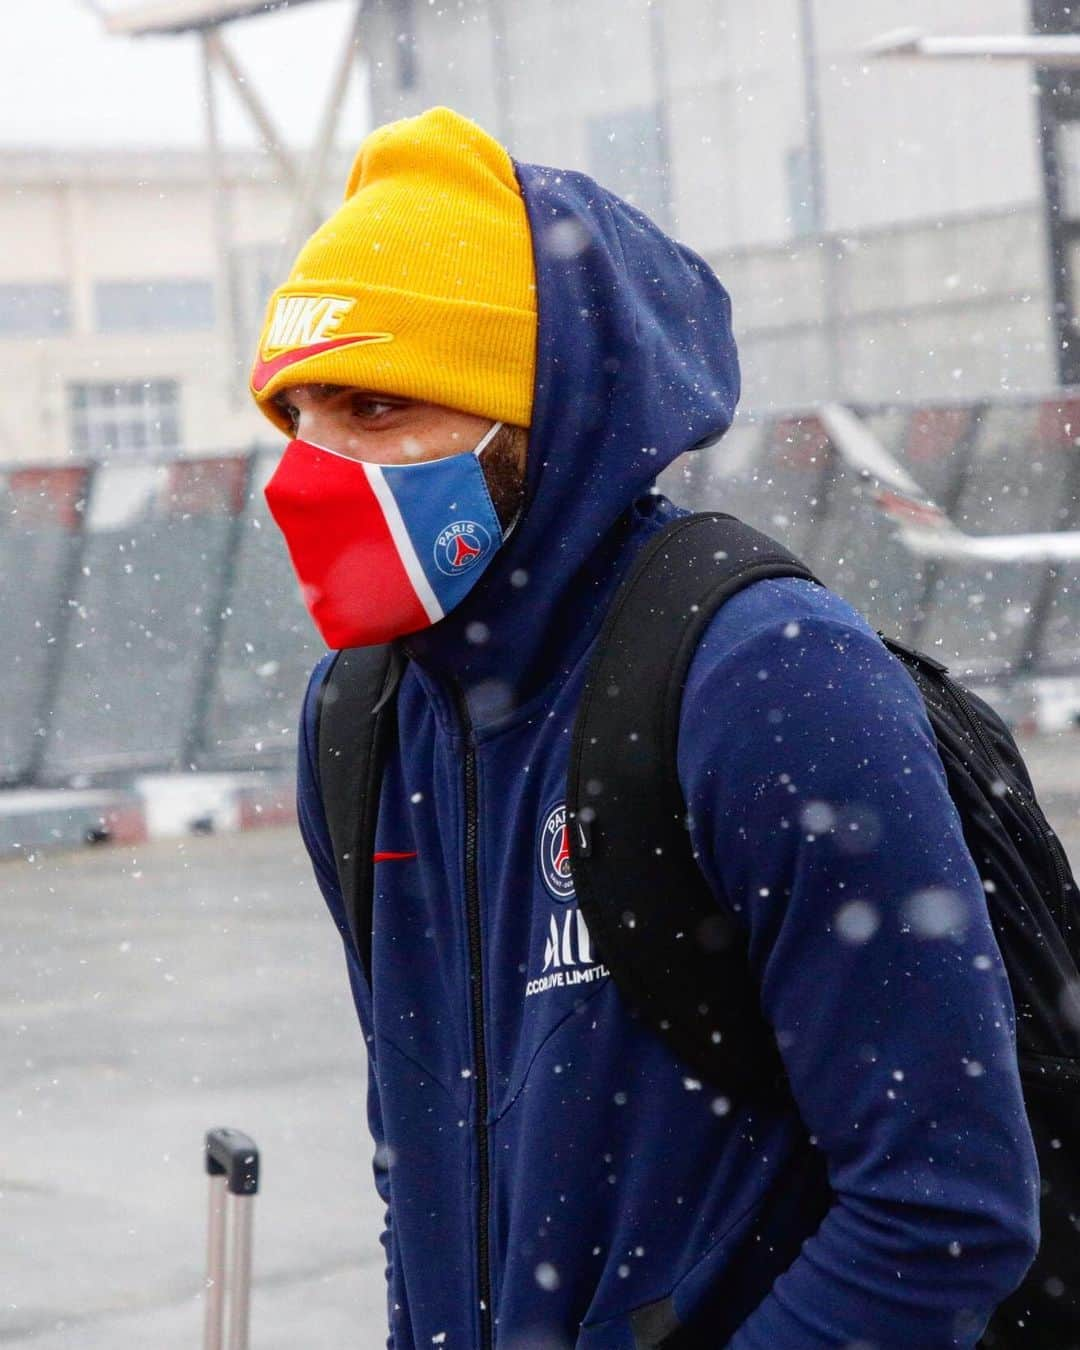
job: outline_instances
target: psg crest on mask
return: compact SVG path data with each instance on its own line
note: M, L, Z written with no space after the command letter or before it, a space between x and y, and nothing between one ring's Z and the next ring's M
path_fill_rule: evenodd
M557 900L566 901L574 896L574 882L570 866L567 826L567 815L565 803L561 803L550 810L542 828L539 844L539 863L542 876L548 890Z
M486 556L491 546L491 537L484 526L474 521L458 521L444 529L437 537L434 550L434 560L440 571L447 575L457 575L472 568Z

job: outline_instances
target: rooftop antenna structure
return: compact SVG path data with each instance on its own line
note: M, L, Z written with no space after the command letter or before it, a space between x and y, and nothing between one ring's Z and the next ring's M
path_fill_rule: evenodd
M215 83L215 68L227 78L254 125L260 141L294 195L288 230L282 244L281 271L295 255L305 237L319 222L319 196L338 129L343 104L359 49L364 0L353 0L353 10L328 88L313 147L301 166L283 140L273 118L222 31L226 24L247 18L300 7L316 0L148 0L109 9L94 0L85 0L102 19L108 34L137 37L197 34L201 48L207 155L213 207L219 305L225 320L230 360L226 376L232 403L239 403L242 391L235 372L245 364L231 254L231 220L225 188L224 160Z

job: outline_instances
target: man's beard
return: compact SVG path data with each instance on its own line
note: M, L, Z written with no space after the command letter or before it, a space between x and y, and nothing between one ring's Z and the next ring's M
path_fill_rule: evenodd
M523 503L525 487L525 453L528 437L527 429L508 424L501 426L481 455L481 463L493 504L504 533L516 517Z

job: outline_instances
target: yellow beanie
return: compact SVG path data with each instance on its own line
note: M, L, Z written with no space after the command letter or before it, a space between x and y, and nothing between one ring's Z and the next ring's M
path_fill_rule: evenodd
M250 385L259 408L282 430L290 430L272 398L283 388L304 382L352 386L414 398L525 427L531 422L537 319L533 256L527 214L508 153L477 125L444 107L379 127L363 142L350 174L344 204L304 245L285 284L271 296Z

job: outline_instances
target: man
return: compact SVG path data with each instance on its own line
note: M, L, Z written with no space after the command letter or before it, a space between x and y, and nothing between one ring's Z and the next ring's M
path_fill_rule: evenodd
M397 734L382 781L376 842L371 988L348 932L317 776L316 704L330 656L314 670L302 713L298 800L302 833L344 947L370 1060L369 1117L387 1219L390 1343L395 1349L612 1350L659 1344L745 1350L973 1346L994 1306L1019 1283L1037 1245L1037 1171L1018 1081L1011 1000L981 891L916 689L861 616L828 590L794 578L757 581L719 610L694 657L682 702L678 763L696 856L715 897L744 927L763 1009L776 1035L796 1105L768 1108L710 1092L626 1007L579 919L564 847L567 746L593 641L630 559L678 511L650 486L662 467L727 430L739 391L728 294L701 260L585 176L516 163L482 130L443 108L377 130L361 148L342 207L309 241L270 307L252 382L258 405L293 439L267 491L319 629L335 648L395 640L407 661L397 694Z

